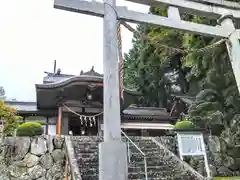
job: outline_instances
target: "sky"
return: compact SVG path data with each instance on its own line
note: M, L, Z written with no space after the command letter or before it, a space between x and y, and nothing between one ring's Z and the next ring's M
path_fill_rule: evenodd
M35 85L43 82L44 71L53 71L53 61L57 60L57 68L61 68L61 73L72 74L79 74L81 70L86 71L90 70L92 66L95 66L95 70L101 74L103 71L103 22L102 18L99 18L76 13L59 10L53 8L54 0L0 0L0 86L4 87L7 98L15 98L22 101L36 101ZM117 5L122 6L127 6L129 9L141 12L148 12L149 7L121 0L117 0ZM132 46L132 33L122 27L123 52L127 52Z

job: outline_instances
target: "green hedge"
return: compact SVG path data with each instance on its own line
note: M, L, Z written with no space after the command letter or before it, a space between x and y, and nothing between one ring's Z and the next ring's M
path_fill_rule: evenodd
M18 126L20 127L17 128L16 135L19 136L30 136L30 137L34 136L38 136L43 134L44 132L43 126L39 123L35 122L28 122L24 123Z
M186 120L182 120L184 121L180 121L175 124L174 128L177 129L191 129L195 128L195 126L193 122Z

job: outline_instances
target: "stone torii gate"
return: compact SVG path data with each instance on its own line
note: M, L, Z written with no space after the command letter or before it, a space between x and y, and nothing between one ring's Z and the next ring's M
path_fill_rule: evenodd
M219 37L228 39L226 43L231 62L238 88L240 91L240 55L239 30L235 28L233 20L240 20L240 4L225 1L211 0L133 0L128 0L137 3L151 6L168 7L168 17L165 17L138 12L129 10L125 7L116 6L116 0L104 0L105 3L93 1L91 2L83 0L55 0L54 5L55 8L74 12L96 16L104 18L103 48L104 78L104 142L100 144L99 153L99 176L100 180L127 180L127 160L125 144L121 142L120 113L119 82L117 44L117 20L122 20L135 23L144 23L157 25L164 27L176 29L191 33L214 37ZM181 20L180 13L184 13L207 17L213 19L217 19L220 25L215 27L207 25L194 23Z

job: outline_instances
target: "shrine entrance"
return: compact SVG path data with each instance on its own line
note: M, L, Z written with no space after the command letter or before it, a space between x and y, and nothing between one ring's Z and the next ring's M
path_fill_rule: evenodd
M86 119L84 118L80 119L80 117L75 115L69 115L69 123L68 128L69 126L69 131L71 131L72 135L75 136L97 136L98 132L98 124L97 120L94 121L87 118Z
M222 39L198 50L192 49L183 50L169 47L165 44L159 44L162 42L157 42L156 45L161 45L160 49L164 48L176 50L174 53L185 55L198 52L204 53L224 42L227 46L227 50L230 58L238 89L240 92L240 82L239 73L240 61L239 59L240 55L239 36L240 30L235 28L235 20L239 20L240 16L240 6L236 3L225 1L202 0L204 1L184 0L173 1L169 0L128 0L139 4L160 7L164 7L168 8L167 17L148 13L144 13L130 10L126 7L116 6L116 0L104 0L104 2L91 1L65 0L54 0L54 7L59 9L86 14L104 18L103 48L104 82L104 111L104 143L100 143L99 154L99 170L99 180L111 180L111 177L116 177L115 180L125 180L128 174L126 166L127 162L126 146L121 141L121 127L120 106L120 100L119 93L123 97L124 64L122 51L121 32L120 24L124 25L129 30L140 36L142 40L149 40L146 36L137 31L124 21L128 21L134 23L148 24L157 25L161 27L165 27L201 35L220 38ZM217 20L218 26L212 26L195 22L188 22L181 18L183 14L191 15L199 17L205 17L212 20ZM207 171L207 179L211 178L210 171ZM144 176L147 178L147 167ZM106 168L106 167L116 166L113 168ZM121 70L118 73L117 69ZM146 168L148 163L145 163ZM117 164L115 162L122 162Z

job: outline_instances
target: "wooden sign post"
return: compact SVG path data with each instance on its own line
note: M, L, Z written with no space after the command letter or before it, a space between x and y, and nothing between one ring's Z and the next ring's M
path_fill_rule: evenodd
M144 23L156 25L163 27L176 29L191 33L214 37L228 38L227 45L230 58L237 83L238 89L240 89L240 56L239 31L234 28L233 19L240 19L240 5L236 3L227 2L223 0L219 1L215 0L189 1L191 0L130 0L130 1L151 6L155 6L168 7L168 17L159 16L155 15L128 10L126 7L120 7L116 6L116 0L105 0L104 3L95 1L75 0L54 0L54 8L95 16L104 17L103 63L104 71L104 142L100 146L99 157L100 169L99 174L100 180L127 180L127 163L126 146L121 142L120 113L119 82L118 65L116 28L117 20L122 20L135 23ZM220 26L215 27L207 25L194 23L181 20L180 13L184 13L202 16L206 16L212 18L219 19Z

